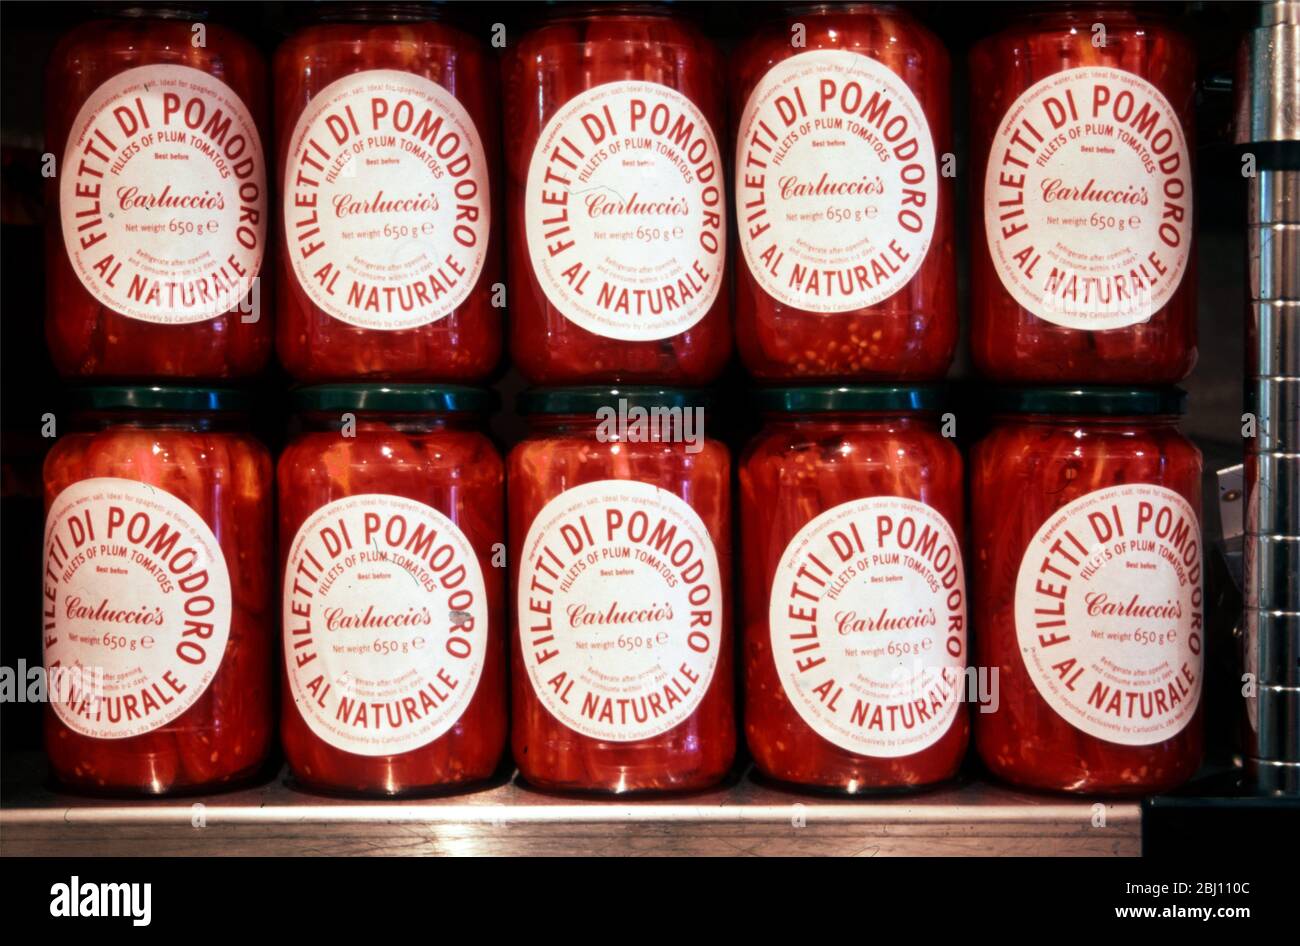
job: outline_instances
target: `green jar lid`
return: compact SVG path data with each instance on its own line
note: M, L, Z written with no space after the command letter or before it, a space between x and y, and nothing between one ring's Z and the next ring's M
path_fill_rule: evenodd
M1005 387L993 389L990 394L990 407L995 413L1010 413L1123 416L1144 415L1177 415L1185 412L1186 392L1174 387L1051 386L1047 387Z
M845 385L831 386L769 387L756 389L755 398L761 410L768 412L807 413L853 412L936 411L943 401L943 390L936 385Z
M483 388L450 384L394 383L333 383L298 387L291 392L291 402L295 410L303 412L336 412L353 411L391 413L487 413L495 407L497 399L493 391Z
M245 390L227 387L206 387L182 385L95 385L70 387L67 391L68 401L74 409L100 411L220 412L248 412L251 408L251 398Z
M628 407L667 408L710 407L713 398L707 389L645 385L611 385L538 388L527 389L519 394L518 405L521 414L559 414L570 415L593 414L603 407L618 407L620 401L625 401Z

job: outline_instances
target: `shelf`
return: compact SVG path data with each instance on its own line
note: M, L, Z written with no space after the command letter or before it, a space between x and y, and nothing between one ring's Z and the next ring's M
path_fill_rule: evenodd
M662 854L685 855L1137 855L1141 852L1139 803L1039 797L977 782L911 796L848 799L796 794L744 779L712 792L663 800L577 800L538 793L511 781L479 792L441 798L374 802L319 797L295 790L281 777L261 786L225 794L169 801L106 801L59 794L43 786L40 761L22 759L6 773L0 820L0 856L174 855L563 855ZM1104 807L1104 825L1094 826L1098 803Z

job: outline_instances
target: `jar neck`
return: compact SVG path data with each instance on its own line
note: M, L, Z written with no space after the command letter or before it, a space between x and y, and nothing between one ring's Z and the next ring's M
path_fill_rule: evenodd
M242 432L248 430L248 416L238 412L202 413L192 412L142 411L78 411L72 419L73 430L81 432L96 432L116 428L125 428L149 430L167 430L189 432Z
M526 419L530 433L545 435L556 434L594 434L599 423L598 419L591 414L571 415L545 414L547 415L531 415Z
M1177 415L1115 415L1075 414L1001 414L993 416L995 423L1007 425L1021 425L1055 427L1094 428L1100 430L1117 431L1127 429L1162 429L1177 430L1181 417Z
M572 2L559 3L539 14L537 19L540 24L547 24L568 20L584 19L597 16L606 18L613 17L642 17L669 18L679 14L672 5L651 0L620 2L593 2L593 0L572 0Z
M434 20L439 21L456 18L453 11L446 10L447 4L415 0L367 1L354 3L340 3L308 4L306 9L300 11L297 19L300 24L386 23L403 24Z
M371 433L391 434L395 432L405 434L425 434L443 431L466 431L478 429L477 416L463 413L410 413L359 411L307 412L299 415L301 429L306 432Z
M170 2L158 5L140 4L114 5L103 10L103 15L116 19L149 20L169 20L187 22L197 22L209 19L211 12L210 5L205 3Z
M698 442L705 439L705 423L706 413L702 407L656 407L622 412L615 409L588 414L548 414L530 415L528 421L530 434L534 436L572 436L590 438L601 442L662 443Z
M1166 20L1167 16L1160 9L1150 9L1149 5L1128 3L1117 0L1069 0L1057 3L1044 3L1026 0L1007 12L1008 18L1017 23L1039 23L1068 21L1075 22L1086 22L1090 25L1097 17L1106 17L1123 20Z
M861 15L886 14L892 16L906 16L910 15L907 9L898 2L857 2L835 3L824 0L788 0L788 2L773 4L780 12L782 16Z
M765 424L770 427L781 428L814 426L830 428L919 429L936 429L938 422L936 415L929 413L890 411L874 412L844 411L838 412L796 413L790 412L770 413L765 415Z

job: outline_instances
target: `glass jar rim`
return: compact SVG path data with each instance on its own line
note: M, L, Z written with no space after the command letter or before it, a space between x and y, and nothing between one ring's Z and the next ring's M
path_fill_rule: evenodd
M79 385L67 389L66 395L68 403L74 410L97 411L131 411L189 413L231 413L248 412L251 408L251 398L247 392L238 388L219 386L210 387L187 385Z
M143 19L168 19L188 21L206 20L211 16L213 4L208 0L167 0L157 3L150 3L139 0L132 2L98 2L91 6L92 13L98 18Z
M497 406L496 394L489 389L465 385L394 382L390 383L332 383L296 387L290 393L291 404L297 412L331 412L350 411L384 413L464 413L487 414Z
M542 0L531 5L534 20L548 21L583 17L598 12L602 15L616 16L623 15L637 15L662 17L673 16L682 12L683 4L678 0ZM526 25L541 25L535 22Z
M1063 386L997 387L989 392L989 406L994 413L1086 416L1090 415L1113 416L1177 416L1186 413L1186 391L1176 387L1137 387Z
M289 22L292 28L299 29L317 25L367 24L372 25L404 25L429 21L459 25L465 18L469 4L457 4L449 0L359 0L355 3L293 4L289 14Z
M762 387L754 390L753 399L763 412L799 414L834 413L930 412L939 410L945 399L942 387L934 384L875 384L871 385L835 385Z
M543 387L525 389L519 394L517 402L519 412L526 415L571 415L594 414L603 407L618 410L621 403L630 408L708 408L714 405L713 392L703 388L648 385L592 385L588 386Z

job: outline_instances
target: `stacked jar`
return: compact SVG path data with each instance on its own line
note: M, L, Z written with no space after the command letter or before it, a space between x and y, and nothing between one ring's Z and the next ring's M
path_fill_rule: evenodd
M268 232L268 177L263 146L267 134L266 67L251 42L216 24L201 24L183 11L128 9L114 19L85 22L62 39L52 55L46 77L47 145L60 162L46 189L51 212L46 232L47 340L57 371L66 378L179 380L183 383L252 377L264 367L270 350L271 329L262 282ZM194 41L198 28L205 30L203 44Z
M678 791L710 787L728 774L735 751L730 600L731 472L727 447L705 435L707 399L683 388L626 387L540 388L522 396L519 408L529 419L529 432L509 457L510 547L515 570L513 670L514 758L525 781L544 789L608 793Z
M1158 12L1105 3L1074 3L1023 14L1014 25L978 43L971 52L971 71L984 90L972 110L973 180L983 188L972 201L972 354L983 377L999 383L1172 384L1186 377L1196 361L1191 162L1195 61L1193 43Z
M950 365L957 339L953 180L951 148L948 53L939 40L901 8L885 4L792 4L787 12L766 22L735 54L732 80L736 221L742 259L736 266L736 330L741 358L753 378L766 382L928 381L942 378Z
M765 389L758 398L767 423L742 457L740 474L745 624L744 663L746 735L760 773L785 782L849 793L916 789L953 778L962 762L970 732L966 713L967 607L963 558L964 506L962 461L956 446L939 433L936 389L911 386L844 387Z
M1192 43L1157 12L1091 2L1030 12L972 49L970 70L985 90L972 109L974 179L983 191L973 202L972 353L981 375L1004 388L993 391L994 429L976 446L972 462L973 542L979 550L974 584L978 663L997 679L998 700L975 716L976 746L990 772L1017 785L1060 791L1138 794L1170 789L1192 777L1200 763L1203 648L1199 452L1175 430L1182 399L1169 385L1185 378L1196 361L1191 146L1195 67Z
M103 386L77 389L72 396L73 430L62 435L47 457L44 470L46 515L43 591L43 654L50 690L44 733L52 775L63 786L92 793L169 795L239 784L257 774L271 750L273 737L272 674L271 458L245 431L249 402L235 390L168 386Z
M283 683L281 737L290 770L299 783L315 790L378 795L408 795L462 787L491 778L501 759L506 734L505 663L503 641L504 475L500 455L478 427L492 400L485 390L444 385L340 383L302 388L293 393L300 428L279 460L278 479L282 585Z
M445 9L423 3L357 3L317 12L278 48L274 63L281 232L277 272L277 350L281 363L296 380L310 383L367 379L474 383L485 379L497 364L501 349L499 233L496 224L497 90L495 66L485 45L443 17Z
M1196 773L1202 752L1200 701L1205 640L1201 558L1200 452L1176 430L1183 399L1170 390L1095 388L1004 389L998 393L994 429L976 447L972 458L973 540L981 550L976 566L976 649L980 665L997 672L999 698L992 712L977 714L976 743L984 762L995 775L1032 788L1116 794L1142 794L1173 788Z
M564 5L511 47L505 59L505 121L516 137L507 157L512 360L534 385L610 382L705 384L719 376L731 350L726 261L727 241L726 177L719 144L726 104L717 50L682 13L656 2Z

